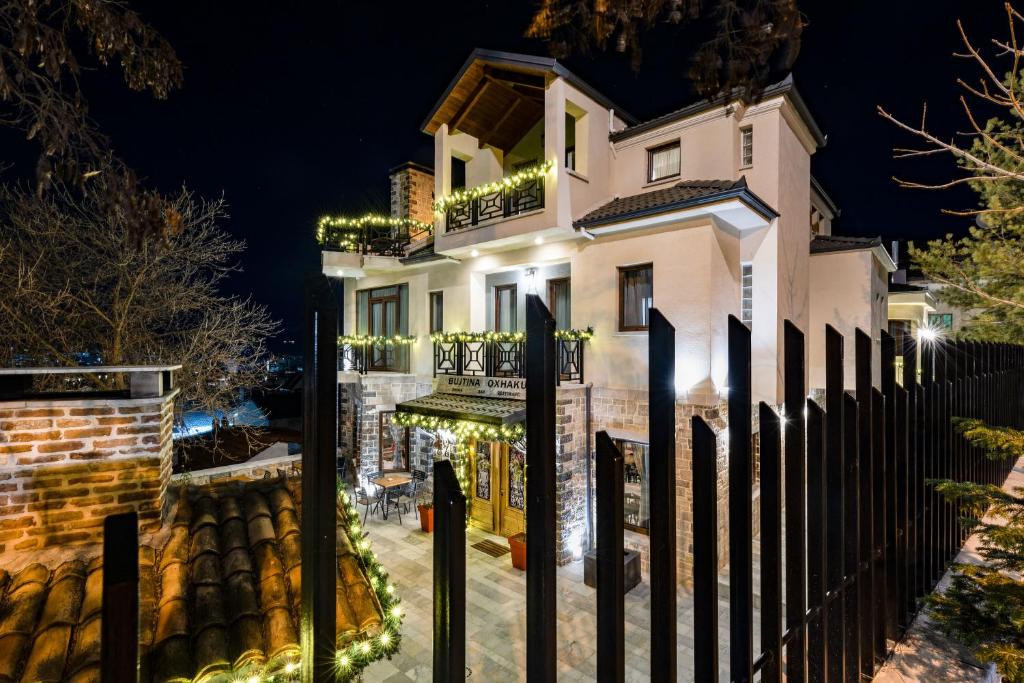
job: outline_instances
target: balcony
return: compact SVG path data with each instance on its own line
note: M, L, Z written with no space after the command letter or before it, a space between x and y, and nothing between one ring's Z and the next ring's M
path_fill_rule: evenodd
M368 214L358 218L351 218L326 216L320 219L317 228L317 240L324 250L367 255L402 258L408 255L410 248L428 238L432 233L432 226L409 218L396 218L373 214Z
M545 162L520 171L497 181L466 190L456 191L436 202L435 209L445 215L445 232L449 233L543 209L545 204L545 176L552 167L551 163Z
M433 334L433 376L454 375L471 376L524 378L526 370L525 333L497 333L489 332L475 333L452 332ZM557 382L584 382L584 344L592 335L592 331L560 330L556 332L557 372Z
M410 372L410 346L415 340L415 336L376 337L360 336L345 336L339 339L339 370L364 374L368 372L385 372L406 373Z

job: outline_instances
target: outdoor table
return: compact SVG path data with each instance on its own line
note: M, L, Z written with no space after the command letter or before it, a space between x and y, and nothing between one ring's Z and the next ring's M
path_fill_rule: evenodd
M371 483L383 489L383 517L386 521L388 517L389 499L390 493L392 489L400 488L408 484L412 481L412 476L408 473L389 473L380 477L369 479Z

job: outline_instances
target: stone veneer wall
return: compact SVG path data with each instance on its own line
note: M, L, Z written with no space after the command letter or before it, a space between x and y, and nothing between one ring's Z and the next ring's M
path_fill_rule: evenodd
M432 225L434 218L433 206L434 174L430 169L408 161L390 172L390 199L392 216L414 219Z
M354 453L359 457L358 475L364 476L379 469L379 415L382 410L393 410L396 404L428 394L432 391L432 383L410 374L388 373L360 375L348 373L341 378L339 401L340 444L345 453ZM427 431L415 429L410 435L410 468L432 472L433 450L433 436Z
M136 510L143 531L159 529L172 468L172 432L174 391L158 398L132 399L84 399L80 397L37 400L0 401L0 554L9 551L34 551L56 545L101 543L105 516Z

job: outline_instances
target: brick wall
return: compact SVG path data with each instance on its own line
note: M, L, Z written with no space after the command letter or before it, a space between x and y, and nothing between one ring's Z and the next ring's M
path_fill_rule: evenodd
M391 215L399 217L408 217L429 224L433 224L433 205L434 175L431 169L411 162L407 162L391 170L390 179Z
M0 402L0 553L34 551L55 545L101 543L104 516L137 510L143 530L152 531L159 527L171 471L173 403L176 390L160 398L83 400L79 398L11 401Z

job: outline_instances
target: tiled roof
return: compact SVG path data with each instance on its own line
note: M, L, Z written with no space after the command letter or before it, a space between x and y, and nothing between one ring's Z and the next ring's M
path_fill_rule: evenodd
M810 243L810 253L815 254L842 251L870 249L881 246L882 242L880 237L870 238L830 235L818 235L813 238Z
M395 406L398 411L454 419L471 420L487 424L504 425L514 424L525 420L526 414L525 401L519 400L472 396L435 392L428 395L406 401Z
M728 180L689 180L680 182L665 188L614 199L587 214L573 223L578 227L588 227L705 204L734 197L742 197L753 204L761 211L773 217L777 215L774 211L748 190L745 177L736 181Z
M300 556L300 495L297 480L275 479L188 490L180 497L167 540L158 551L146 546L140 547L140 651L143 679L159 682L204 681L231 674L243 676L297 659L299 654ZM52 571L36 563L11 576L0 569L0 683L19 680L88 683L100 680L99 668L103 570L101 556L88 563L78 560L66 561ZM377 636L382 627L381 609L341 523L338 527L337 626L339 648L356 638Z

